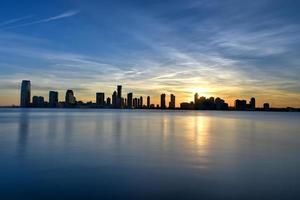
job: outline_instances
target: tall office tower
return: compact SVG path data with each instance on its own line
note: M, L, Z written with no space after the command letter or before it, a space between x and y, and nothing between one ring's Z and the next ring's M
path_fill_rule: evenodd
M119 85L117 87L117 95L116 104L117 108L121 108L122 106L122 87L123 86Z
M96 104L100 106L104 106L105 104L105 94L101 92L97 93L96 94Z
M49 91L49 106L53 108L58 106L58 92L54 91Z
M133 107L136 108L137 108L138 102L137 100L139 99L135 98L133 100Z
M120 98L121 100L122 94L122 87L123 86L119 85L117 87L117 94L118 98Z
M111 98L109 97L107 97L106 104L110 106L111 102Z
M113 108L117 108L117 93L118 92L114 91L112 97L112 104Z
M171 94L170 97L169 108L171 109L175 109L175 95Z
M163 109L167 108L166 107L166 103L165 98L166 100L166 95L165 94L161 94L160 108Z
M140 96L140 102L139 107L142 108L143 108L143 98L144 97Z
M150 96L147 96L147 107L149 110L150 106Z
M194 98L194 104L196 105L198 103L199 97L198 93L195 93Z
M140 108L140 100L141 99L137 98L137 108Z
M28 107L30 106L31 92L31 84L29 80L23 80L21 85L21 89L20 106L23 107Z
M253 96L250 101L250 110L254 111L256 106L255 105L255 99Z
M127 108L131 109L133 105L133 98L132 100L133 96L133 93L128 93L127 96Z
M68 105L75 105L76 103L76 99L74 95L73 90L67 90L65 98L65 104Z

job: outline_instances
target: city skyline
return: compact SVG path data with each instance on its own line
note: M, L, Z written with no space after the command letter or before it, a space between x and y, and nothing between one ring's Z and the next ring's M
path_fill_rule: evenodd
M4 1L0 5L0 106L19 104L20 80L27 79L35 83L32 88L37 96L47 96L50 90L59 91L59 99L64 98L63 92L70 88L76 91L76 96L83 101L94 100L94 94L99 90L108 94L112 93L116 84L121 84L134 91L137 96L143 96L145 103L148 95L153 96L152 100L156 105L160 100L160 93L176 94L176 107L179 102L194 100L193 94L197 92L201 96L219 96L226 100L233 107L237 98L249 99L255 95L258 106L268 101L273 107L300 107L299 55L300 39L300 15L297 9L300 3L295 1L269 0L262 0L258 2L243 2L235 0L223 1L194 0L154 1L143 0L139 1L75 1L57 0L45 2L28 1L22 5L17 1Z
M197 93L194 94L194 101L179 102L180 106L176 106L176 95L172 94L169 95L169 104L168 102L167 95L164 93L160 95L160 100L159 104L151 103L151 97L147 95L145 103L143 95L139 97L135 96L132 91L123 97L122 85L118 85L111 95L106 97L104 92L97 92L95 95L95 101L84 102L77 98L73 90L67 88L65 95L65 99L63 102L58 98L59 94L57 91L49 91L48 101L42 96L33 95L31 99L32 90L31 92L31 80L21 80L20 101L19 107L24 108L98 108L121 109L165 109L198 110L225 110L248 111L299 111L299 108L285 107L287 108L278 108L272 107L268 102L264 102L261 106L257 106L255 97L253 97L248 101L244 99L236 99L233 107L231 106L225 100L219 97L209 97L201 96Z

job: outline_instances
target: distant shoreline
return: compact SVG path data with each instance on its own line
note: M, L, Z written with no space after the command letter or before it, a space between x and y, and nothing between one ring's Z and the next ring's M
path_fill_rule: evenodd
M237 110L233 108L229 108L228 110L218 110L198 109L182 109L178 108L172 109L166 109L154 108L150 109L146 108L137 108L133 109L119 108L105 108L85 107L57 107L53 108L49 107L44 107L40 108L32 107L23 108L19 106L0 106L0 109L27 109L36 110L40 109L40 110L44 109L55 110L71 110L75 109L90 110L151 110L170 111L227 111L247 112L300 112L300 108L289 108L291 107L283 108L270 108L269 110L265 110L262 108L256 108L256 110Z

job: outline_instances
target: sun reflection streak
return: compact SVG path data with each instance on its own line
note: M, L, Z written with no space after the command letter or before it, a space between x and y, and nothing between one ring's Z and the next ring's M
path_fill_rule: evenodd
M193 126L194 130L192 134L190 134L190 137L193 138L194 151L195 151L197 163L197 168L208 168L211 160L209 159L210 149L210 137L211 123L211 119L208 117L201 115L198 114L194 116L194 120L191 120L191 125Z

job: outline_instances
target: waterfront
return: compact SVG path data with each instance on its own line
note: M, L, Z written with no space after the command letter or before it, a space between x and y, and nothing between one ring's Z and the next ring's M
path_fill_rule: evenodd
M2 199L175 199L300 199L300 174L299 170L300 166L300 113L268 112L179 111L139 110L112 110L46 109L0 109L0 191Z

